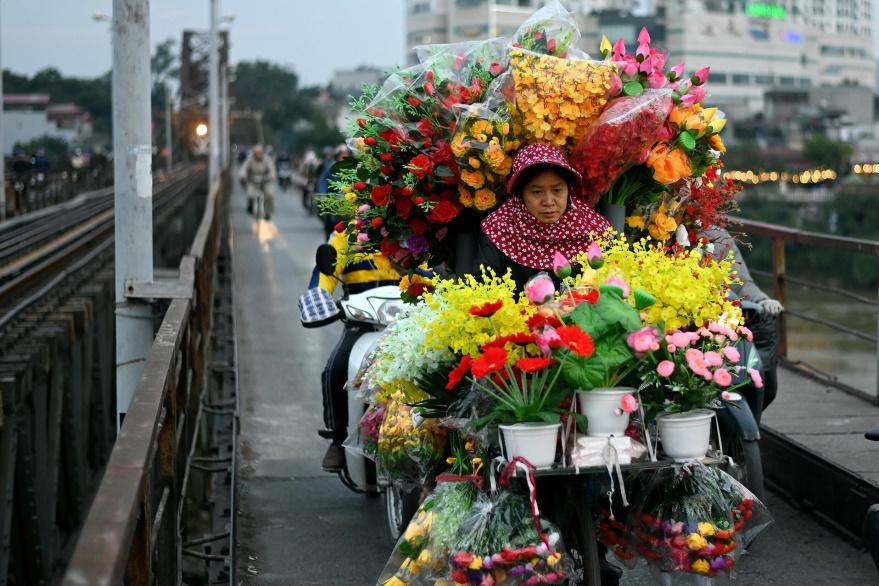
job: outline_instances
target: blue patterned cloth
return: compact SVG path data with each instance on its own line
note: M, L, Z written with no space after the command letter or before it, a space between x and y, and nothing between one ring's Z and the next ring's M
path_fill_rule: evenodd
M319 327L336 320L341 315L341 311L332 297L330 293L318 287L314 287L309 289L299 297L299 301L300 317L302 325L306 327Z

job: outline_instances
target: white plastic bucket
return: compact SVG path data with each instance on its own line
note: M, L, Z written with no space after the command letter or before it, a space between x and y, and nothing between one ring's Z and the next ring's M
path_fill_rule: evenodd
M577 391L580 413L587 418L587 435L594 437L623 436L629 423L630 414L622 411L621 400L623 396L635 393L635 389L628 387L617 387L619 388L595 389L588 391Z
M678 462L704 459L710 446L710 435L712 419L716 415L713 411L705 409L697 409L685 412L663 415L657 419L658 425L659 438L664 452L666 456Z
M503 440L504 456L508 462L519 455L538 468L551 466L555 459L557 437L562 423L535 423L530 422L507 425L499 425Z

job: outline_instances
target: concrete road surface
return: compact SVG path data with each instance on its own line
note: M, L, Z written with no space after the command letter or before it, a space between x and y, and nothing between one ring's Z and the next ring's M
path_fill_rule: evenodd
M313 268L313 252L324 236L319 220L304 213L297 190L276 194L276 213L270 222L256 222L246 215L244 195L238 188L233 196L231 218L234 236L235 289L242 412L240 445L241 455L238 548L238 585L332 586L366 586L374 583L393 547L386 528L382 500L351 493L336 478L320 470L320 461L327 444L315 432L322 427L319 379L323 365L339 334L339 325L308 331L299 325L296 301ZM768 503L776 521L739 563L738 583L745 585L856 585L879 584L879 574L867 555L807 515L785 503L779 496L773 494ZM626 574L623 585L646 585L655 583L644 568Z

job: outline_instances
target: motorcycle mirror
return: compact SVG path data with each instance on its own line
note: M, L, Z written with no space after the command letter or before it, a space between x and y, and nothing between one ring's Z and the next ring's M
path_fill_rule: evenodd
M334 247L329 244L322 244L317 249L315 259L316 265L319 271L325 275L332 276L335 274L337 258L337 253Z

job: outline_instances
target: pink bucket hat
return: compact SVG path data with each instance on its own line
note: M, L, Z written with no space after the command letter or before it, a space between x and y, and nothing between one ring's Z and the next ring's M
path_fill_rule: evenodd
M507 192L512 195L517 181L522 172L535 165L551 165L563 169L573 178L575 182L579 182L582 178L580 174L570 166L561 149L553 145L538 143L525 146L517 154L513 163L511 175L507 183Z

